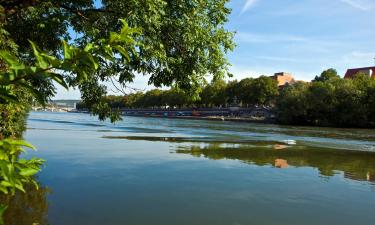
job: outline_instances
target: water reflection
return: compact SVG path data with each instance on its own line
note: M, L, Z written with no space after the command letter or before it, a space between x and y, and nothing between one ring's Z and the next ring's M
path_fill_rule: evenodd
M4 214L4 221L6 225L30 225L34 224L43 225L49 225L47 218L48 208L47 195L51 192L49 188L45 187L40 187L36 190L35 186L27 186L25 189L27 193L18 192L13 196L4 195L0 195L0 203L8 206L8 207Z
M285 169L283 168L288 168L289 166L288 162L286 161L288 160L280 159L276 159L275 162L274 166L278 168Z
M239 160L243 162L260 166L264 166L271 165L277 168L285 169L291 167L308 167L317 168L322 176L333 176L339 172L343 172L345 178L358 181L367 181L375 185L375 153L371 152L349 151L345 151L332 149L318 148L305 148L296 146L274 145L273 148L257 147L243 145L239 146L232 146L217 144L206 145L180 146L176 152L180 154L189 154L196 157L205 157L214 160L228 159Z

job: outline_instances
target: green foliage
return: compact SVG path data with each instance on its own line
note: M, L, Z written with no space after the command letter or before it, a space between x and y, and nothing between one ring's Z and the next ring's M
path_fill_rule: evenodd
M240 91L239 82L236 80L228 82L225 90L227 101L227 103L231 104L236 103L237 103L239 99L237 98L239 97L241 93Z
M0 104L0 140L7 138L18 138L22 137L23 132L26 130L26 121L27 115L30 109L30 105L26 102L25 102L21 104L16 104L12 103L10 104Z
M239 93L239 100L243 103L249 105L269 105L273 103L275 99L278 94L278 90L277 81L269 77L265 76L262 76L256 79L250 78L244 79L240 81L238 85Z
M331 68L331 69L326 70L322 72L320 76L316 76L314 80L312 80L317 82L319 81L323 82L332 80L337 79L341 78L340 77L337 72L336 70Z
M276 97L278 94L278 86L277 81L269 77L265 76L261 76L260 78L254 79L252 83L248 92L250 92L251 102L252 104L261 105L270 105Z
M263 76L256 78L248 78L244 79L239 82L235 81L227 83L222 80L215 80L203 87L199 99L194 98L186 92L175 87L169 90L152 90L145 93L140 92L124 96L110 97L106 100L111 108L158 108L167 106L172 107L204 107L227 106L235 102L234 100L242 106L252 106L257 105L270 106L275 108L277 113L278 121L283 124L323 126L350 127L375 127L375 79L369 77L364 74L358 74L355 79L342 79L334 76L324 81L314 81L310 83L304 82L298 82L278 88L276 81L269 77Z
M40 171L40 167L44 161L40 159L35 158L28 160L23 159L19 159L19 155L24 152L24 147L35 149L32 145L26 142L21 140L16 140L6 139L1 141L0 142L0 191L7 195L9 193L14 194L16 190L20 191L25 192L24 185L31 183L37 185L33 179L33 175L34 175Z
M162 90L156 89L145 92L146 93L139 92L123 96L106 96L104 101L109 104L110 108L150 108L173 107L193 107L197 106L210 107L224 107L234 102L235 98L237 102L241 102L245 105L270 105L274 103L278 92L276 81L268 77L263 76L256 79L251 79L247 78L238 82L236 81L227 83L221 79L214 80L202 88L202 90L199 94L199 98L177 87L173 87L168 90ZM77 108L83 110L88 108L84 103L79 103Z
M363 74L359 74L355 79L342 79L334 76L329 79L322 79L325 81L317 81L316 79L311 83L298 83L284 88L281 92L277 102L277 108L279 121L284 124L309 125L347 127L375 127L375 122L373 114L374 110L374 100L375 80Z
M161 96L161 98L163 106L175 107L179 107L180 108L183 106L190 106L193 102L194 98L184 91L176 87L174 87L167 91L164 91Z
M120 31L121 25L118 19L123 18L132 27L136 27L142 32L134 38L137 43L137 48L126 56L117 57L112 60L98 60L99 68L94 77L102 81L107 81L114 77L122 84L132 81L135 76L140 73L149 76L149 82L158 87L176 85L196 95L200 87L205 81L205 76L210 73L217 77L221 77L227 74L229 64L225 56L226 51L234 50L233 33L228 31L224 27L231 10L225 6L230 0L211 0L203 1L199 0L183 1L151 0L142 1L134 0L128 0L125 5L124 0L109 0L101 1L100 9L95 7L95 1L91 0L74 1L70 0L59 1L49 0L41 1L20 1L1 3L5 14L4 29L9 32L11 37L19 46L19 52L27 59L33 58L28 42L28 38L44 51L57 57L61 55L61 39L68 40L76 46L82 49L89 43L95 43L104 37L110 37ZM69 36L68 28L73 29L78 34L76 38ZM116 52L124 53L128 50L117 45Z
M111 118L112 121L119 118L101 99L105 92L104 87L99 85L97 79L94 75L99 68L99 61L104 60L113 60L120 54L125 60L129 58L129 52L134 51L135 41L130 37L138 32L136 29L129 28L123 19L122 22L123 26L119 33L110 33L109 39L101 39L94 43L87 44L83 49L75 47L64 42L62 43L63 47L63 58L61 59L49 55L41 50L32 42L30 42L35 59L34 65L28 65L22 62L13 54L8 51L0 51L0 58L5 64L7 69L1 72L0 81L0 89L5 90L0 95L0 99L3 99L4 103L20 103L14 90L19 87L23 88L35 98L40 104L44 105L48 99L46 95L43 95L43 91L37 89L33 84L37 80L50 79L61 85L65 88L79 86L82 91L83 98L91 110L94 115L98 115L100 119Z
M227 85L224 80L220 79L216 80L214 80L209 84L204 87L201 94L201 103L206 106L224 106L226 103L226 94L225 89L226 91L226 85Z
M308 117L307 112L307 108L308 100L306 96L306 93L309 86L308 84L301 82L296 83L285 87L281 89L280 94L277 101L277 106L278 118L281 123L286 124L303 124L303 122L307 120Z

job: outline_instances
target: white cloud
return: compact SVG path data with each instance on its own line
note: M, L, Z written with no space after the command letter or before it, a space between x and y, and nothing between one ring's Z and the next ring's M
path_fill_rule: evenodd
M274 61L279 62L283 62L300 63L306 63L304 62L310 63L311 61L306 59L296 58L287 57L273 56L257 56L256 58L260 60Z
M243 8L242 9L241 14L245 12L251 8L256 4L258 0L246 0L246 2Z
M307 38L298 36L288 35L269 34L269 35L262 34L258 34L246 32L238 32L235 37L236 37L237 41L241 42L250 43L266 43L285 42L307 42L308 40Z
M364 11L368 11L375 8L375 2L374 4L373 0L339 0L342 2L349 5L350 6L357 9Z
M351 67L362 67L373 66L374 64L375 52L369 52L357 51L353 51L349 53L342 56L341 63L343 63Z

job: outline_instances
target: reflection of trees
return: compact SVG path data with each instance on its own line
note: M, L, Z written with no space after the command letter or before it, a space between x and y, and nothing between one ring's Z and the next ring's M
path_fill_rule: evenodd
M0 200L1 204L7 205L8 207L4 214L4 221L6 225L31 225L35 223L42 225L47 225L47 215L48 209L47 196L50 192L49 188L43 187L39 187L38 191L34 186L26 186L26 193L18 192L13 196L9 196L1 195Z
M215 160L228 159L240 160L246 163L255 164L260 166L269 165L277 165L274 163L282 163L275 160L283 159L288 165L296 167L309 167L318 168L321 175L328 176L333 176L337 170L344 172L346 178L362 181L373 181L375 184L375 153L367 152L341 150L318 148L304 148L290 147L283 149L279 149L263 147L247 146L242 146L238 148L230 147L220 147L220 145L209 145L205 147L195 146L188 148L182 148L176 153L189 154L198 157L204 156L204 157Z

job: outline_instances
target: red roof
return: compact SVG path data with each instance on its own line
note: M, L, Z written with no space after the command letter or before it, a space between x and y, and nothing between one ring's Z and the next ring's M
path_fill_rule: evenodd
M358 68L352 69L348 69L346 73L344 78L347 79L353 79L358 73L362 72L374 78L375 78L375 67L365 67L363 68Z

